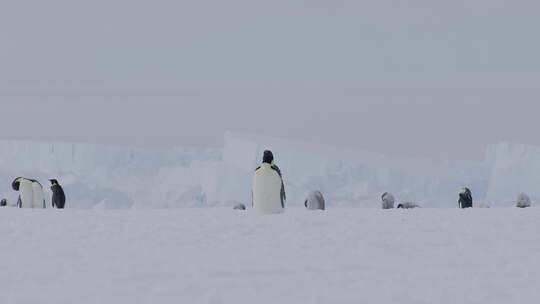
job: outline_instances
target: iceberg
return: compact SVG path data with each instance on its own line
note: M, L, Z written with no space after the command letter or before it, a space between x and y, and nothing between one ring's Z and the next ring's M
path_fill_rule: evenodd
M0 141L0 196L12 202L17 200L17 193L11 190L10 180L18 176L25 176L39 179L47 190L49 178L57 178L63 186L67 196L67 208L160 208L184 206L192 206L203 207L217 199L215 192L217 182L213 182L221 166L221 149L180 148L172 149L146 149L76 143L54 143L19 141ZM50 205L50 191L46 191ZM199 195L193 194L199 191Z
M521 144L503 143L488 147L486 158L490 164L491 171L490 172L486 200L493 203L496 206L514 206L516 196L521 193L528 193L533 202L540 200L540 190L537 185L540 185L540 147Z
M472 190L475 204L487 203L493 206L513 206L515 198L519 193L528 193L533 201L540 199L540 191L536 187L540 181L540 147L505 143L489 146L484 161L442 161L384 156L376 153L332 147L266 136L228 131L225 135L223 148L211 149L191 148L152 149L77 143L55 143L20 141L0 141L0 197L15 203L18 194L10 188L11 181L18 176L37 178L43 183L50 207L50 195L47 179L57 177L67 193L67 208L130 208L231 207L238 204L251 205L251 186L254 170L260 164L263 151L268 148L274 152L276 164L282 169L287 195L287 206L302 207L307 194L313 191L322 191L328 208L343 207L380 208L381 193L392 192L397 202L415 201L423 207L457 208L458 191L465 186Z
M447 161L443 162L421 159L412 159L389 157L365 151L356 151L245 133L226 132L223 158L225 179L223 184L221 201L250 202L250 187L253 170L259 165L263 151L267 149L274 151L276 163L283 173L287 196L287 205L301 207L308 192L318 190L324 194L329 207L361 207L380 208L380 195L387 191L393 192L399 201L415 200L426 207L452 207L457 205L457 194L460 188L467 184L481 198L485 197L489 169L486 162Z

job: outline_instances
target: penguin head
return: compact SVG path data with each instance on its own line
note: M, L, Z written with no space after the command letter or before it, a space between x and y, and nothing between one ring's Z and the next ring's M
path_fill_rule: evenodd
M265 150L263 154L263 163L265 163L272 164L272 163L274 159L273 153L269 150Z
M403 204L398 204L397 208L404 208Z
M49 180L52 186L53 185L57 185L58 183L59 182L55 179L49 179Z
M12 183L12 189L15 191L19 191L20 185L20 179L23 177L17 177Z

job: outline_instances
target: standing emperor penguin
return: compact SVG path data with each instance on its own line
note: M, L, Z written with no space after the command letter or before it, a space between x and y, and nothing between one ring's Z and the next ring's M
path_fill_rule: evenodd
M308 194L307 198L304 203L305 207L309 210L325 210L325 201L323 196L321 192L319 191L313 191Z
M382 209L393 209L394 207L395 200L394 196L390 193L389 192L385 192L381 197L382 201Z
M459 199L458 202L459 208L472 208L473 206L473 200L471 190L468 188L464 188L460 191L459 195Z
M268 150L264 152L262 165L255 170L252 188L252 205L255 210L262 214L283 213L285 206L286 196L281 171L273 162L274 158L272 152Z
M65 205L66 198L62 187L58 182L56 179L50 179L51 185L50 190L51 188L52 193L52 197L51 199L53 208L64 209Z
M20 208L46 208L44 194L42 185L36 180L19 177L13 181L12 186L13 190L19 191L19 197L17 205Z

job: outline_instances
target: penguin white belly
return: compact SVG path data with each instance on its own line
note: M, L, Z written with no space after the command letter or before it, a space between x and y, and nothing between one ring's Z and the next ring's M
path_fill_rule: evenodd
M20 181L20 185L19 189L21 204L21 208L33 208L34 197L33 192L33 183L30 181L25 179L21 179Z
M307 209L310 210L325 210L325 201L323 196L321 192L317 191L315 191L309 193L305 204Z
M394 196L390 193L386 192L382 197L382 209L393 209L394 207L395 200Z
M42 187L39 183L35 182L32 183L33 196L33 200L32 207L35 208L45 208L44 197L44 193Z
M281 200L281 187L282 183L280 177L276 171L272 169L269 165L263 164L260 169L255 172L252 191L253 191L253 206L256 211L263 214L280 213L284 211Z

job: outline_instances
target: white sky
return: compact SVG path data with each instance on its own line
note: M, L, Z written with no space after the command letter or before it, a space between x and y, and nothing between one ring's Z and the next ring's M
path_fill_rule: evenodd
M158 1L111 0L77 1L0 0L0 138L77 141L162 146L181 145L220 146L225 129L259 133L325 144L366 149L383 153L449 159L482 157L486 144L506 140L540 145L538 117L540 94L540 1L463 0L445 1L339 1L298 0Z

